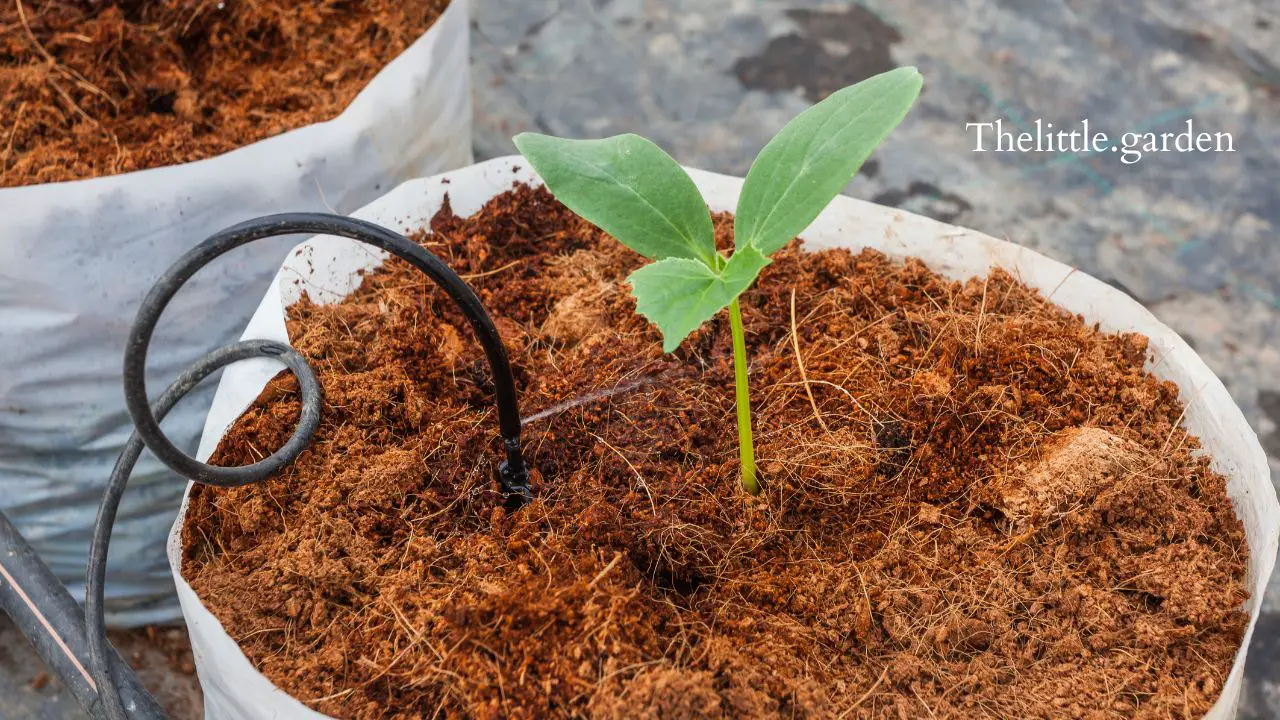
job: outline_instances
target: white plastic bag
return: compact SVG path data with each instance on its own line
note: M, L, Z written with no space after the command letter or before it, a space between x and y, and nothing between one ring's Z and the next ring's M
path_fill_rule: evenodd
M282 211L352 211L406 180L463 166L472 162L468 0L454 0L432 27L407 50L386 66L337 119L307 126L204 161L81 181L0 190L0 469L0 506L75 596L81 596L91 527L108 475L133 426L124 410L121 371L125 338L145 292L174 259L215 231L249 218ZM202 354L236 337L296 238L257 242L206 268L183 289L164 315L149 360L152 397ZM114 626L173 621L179 612L164 554L164 542L182 496L182 483L147 453L134 472L115 527L107 583L107 619ZM213 391L206 387L182 402L163 425L178 447L194 449Z
M998 265L1049 296L1054 302L1111 331L1137 331L1150 338L1148 367L1160 377L1177 383L1187 404L1185 423L1212 456L1214 469L1229 477L1228 490L1246 530L1250 551L1248 578L1250 623L1223 692L1206 718L1214 720L1233 718L1239 698L1246 652L1276 555L1280 513L1264 453L1253 431L1219 380L1179 336L1129 296L1087 275L1021 246L909 213L841 196L802 234L809 249L873 247L895 258L919 257L933 269L957 280L984 275ZM169 557L191 638L209 720L252 720L271 718L323 718L275 686L253 666L181 576L181 533L186 501L169 538ZM380 265L385 255L352 241L320 235L291 252L243 336L287 341L284 310L305 288L316 302L337 302L361 283L358 271ZM401 231L423 226L437 212L447 191L455 213L474 214L488 199L511 188L513 180L541 184L521 157L497 159L440 176L408 182L353 215ZM222 379L202 436L199 459L207 459L235 419L252 403L281 366L257 358L229 368ZM688 170L713 211L732 211L743 180L692 169Z

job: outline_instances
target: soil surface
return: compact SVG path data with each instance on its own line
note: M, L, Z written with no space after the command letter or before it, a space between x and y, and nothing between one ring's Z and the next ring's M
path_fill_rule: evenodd
M942 278L914 259L899 264L876 252L782 250L743 299L763 493L754 499L739 491L729 322L719 316L665 356L656 330L636 314L624 278L643 261L539 191L519 187L465 220L443 209L421 240L472 283L497 319L516 368L538 501L517 513L504 512L493 481L498 444L488 371L465 323L439 292L404 264L390 261L340 305L297 304L290 309L291 342L317 367L326 397L317 443L290 468L261 486L194 489L184 532L184 575L269 679L319 711L342 717L905 717L1199 717L1221 689L1243 633L1245 540L1220 477L1182 428L1177 387L1145 372L1146 338L1099 332L1000 271L961 283ZM226 435L214 460L228 466L255 461L288 438L299 410L295 382L282 375ZM719 242L729 245L730 218L717 218Z
M0 6L0 188L87 178L204 159L304 125L335 118L382 67L417 39L449 4L443 0L16 0Z
M197 720L203 717L203 703L189 638L185 627L166 627L147 626L136 629L108 631L109 640L126 662L134 669L143 685L151 692L172 720Z
M203 716L202 692L196 674L193 655L185 628L147 626L129 630L108 630L109 641L135 672L141 682L154 696L171 720L200 720ZM0 689L3 693L3 717L7 720L90 720L69 690L64 687L57 676L50 673L26 638L22 636L7 616L0 616Z

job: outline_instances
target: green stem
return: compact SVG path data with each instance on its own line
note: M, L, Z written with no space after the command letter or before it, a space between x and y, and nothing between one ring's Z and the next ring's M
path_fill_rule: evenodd
M752 494L758 494L759 488L757 481L753 447L745 339L739 302L736 298L729 306L734 355L736 390L736 403L741 469L741 484L743 489Z

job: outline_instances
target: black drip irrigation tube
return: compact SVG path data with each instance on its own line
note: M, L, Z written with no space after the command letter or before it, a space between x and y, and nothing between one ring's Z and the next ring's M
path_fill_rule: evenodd
M92 531L83 615L72 597L0 512L0 607L8 612L51 669L95 720L133 720L163 718L164 713L107 641L104 616L106 563L113 524L131 472L145 448L172 470L194 482L219 487L237 487L263 480L292 463L310 444L319 425L322 400L319 382L304 358L286 344L268 340L247 340L213 351L199 360L151 403L145 388L146 355L157 323L167 304L198 270L225 253L256 240L292 234L323 234L348 238L382 249L409 262L440 286L465 315L481 343L492 372L504 455L498 470L498 483L508 508L518 508L533 499L520 443L521 422L516 391L506 350L487 311L470 287L435 255L401 235L372 223L343 216L315 213L293 213L268 216L241 223L213 235L178 260L153 287L143 301L126 345L123 376L126 404L135 427L112 472ZM206 377L231 363L263 357L281 361L297 378L303 403L299 424L285 445L261 461L242 467L215 467L181 452L163 433L158 424L172 407Z

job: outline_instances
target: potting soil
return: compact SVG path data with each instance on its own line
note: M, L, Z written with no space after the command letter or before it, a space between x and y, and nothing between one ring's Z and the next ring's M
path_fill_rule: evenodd
M448 5L448 0L270 0L207 2L184 0L17 0L0 6L0 188L81 179L203 159L339 114L374 75L423 33Z
M326 404L316 443L292 466L264 484L232 489L194 487L184 529L184 576L260 670L278 686L321 712L340 717L644 718L1199 717L1214 703L1242 637L1246 543L1221 477L1183 429L1177 387L1146 372L1146 338L1099 332L1000 270L961 283L940 277L918 261L896 262L877 252L782 250L743 299L762 495L747 497L739 488L729 322L719 315L666 356L657 331L638 315L624 279L645 261L569 212L544 191L519 186L467 219L443 208L419 240L470 281L495 317L512 356L520 392L537 501L516 513L504 511L493 478L499 454L488 367L464 320L431 282L400 261L388 261L341 304L320 306L305 299L289 309L289 337L320 373ZM227 465L251 463L285 442L300 409L294 380L274 380L223 439L213 461ZM730 247L731 218L715 221L721 247Z

